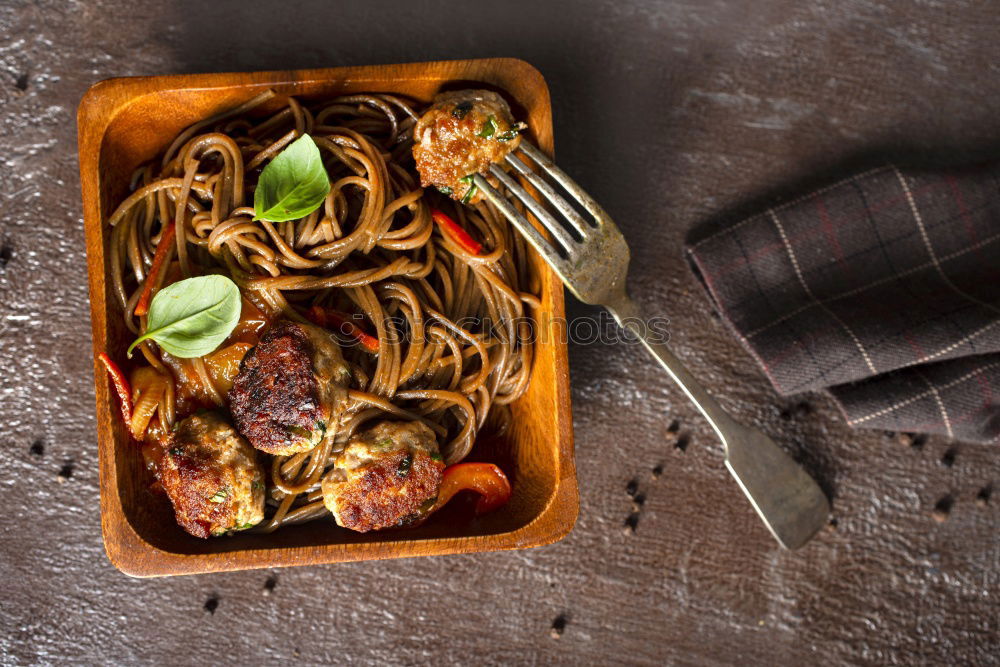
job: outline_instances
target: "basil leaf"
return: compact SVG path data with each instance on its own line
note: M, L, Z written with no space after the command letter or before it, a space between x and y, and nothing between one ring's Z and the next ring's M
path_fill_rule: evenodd
M314 211L322 205L331 187L318 147L309 135L303 135L284 149L268 163L261 173L254 196L255 220L278 222L299 219Z
M482 129L478 134L479 137L486 138L492 137L498 128L497 122L494 116L490 115L487 120Z
M241 299L239 289L233 281L222 275L208 275L179 281L157 292L150 305L147 322L147 331L129 346L128 353L129 358L136 346L144 340L151 339L158 343L161 348L172 355L183 358L199 357L212 352L226 339L238 323L241 312Z

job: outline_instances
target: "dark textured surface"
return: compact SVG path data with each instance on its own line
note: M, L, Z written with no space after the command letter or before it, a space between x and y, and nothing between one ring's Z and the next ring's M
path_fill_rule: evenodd
M446 13L417 3L155 3L4 0L0 7L0 401L3 525L0 647L7 661L238 663L271 660L383 662L762 663L813 661L867 663L988 663L1000 653L1000 498L976 501L985 486L1000 481L1000 457L995 447L908 442L845 428L826 398L778 399L754 363L713 316L680 254L691 226L734 217L854 167L893 157L961 161L995 155L1000 142L1000 18L996 4L977 0L941 2L759 0L742 2L449 3ZM710 433L652 364L623 347L577 346L571 350L581 514L575 530L561 543L532 551L139 581L122 576L105 560L100 539L83 243L76 169L75 103L93 81L116 75L325 66L500 55L520 56L538 67L551 84L559 161L604 203L634 246L633 292L652 310L670 315L675 347L741 419L761 426L802 457L833 494L837 525L796 554L779 551L728 478ZM626 489L644 498L637 515ZM251 7L235 22L228 21L239 6Z

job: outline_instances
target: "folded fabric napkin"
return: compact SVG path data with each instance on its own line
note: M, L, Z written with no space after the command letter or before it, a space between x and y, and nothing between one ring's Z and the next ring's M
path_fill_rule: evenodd
M906 171L890 166L866 172L733 225L689 245L688 252L705 287L721 313L760 364L778 392L786 395L810 390L829 389L851 426L903 431L936 433L973 442L996 442L1000 437L1000 165L991 165L950 172Z

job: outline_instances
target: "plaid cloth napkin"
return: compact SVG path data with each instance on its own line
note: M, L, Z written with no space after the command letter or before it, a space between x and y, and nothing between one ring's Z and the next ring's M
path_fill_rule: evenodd
M904 171L891 165L858 175L725 228L688 246L688 252L714 303L782 395L825 388L833 394L850 426L938 434L973 442L996 442L1000 437L1000 166L994 165L950 172Z

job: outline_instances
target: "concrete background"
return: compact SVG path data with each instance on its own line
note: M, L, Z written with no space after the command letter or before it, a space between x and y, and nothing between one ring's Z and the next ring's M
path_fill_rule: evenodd
M1 0L0 9L0 461L3 593L0 597L0 648L5 662L80 662L242 664L257 662L759 664L792 663L990 663L1000 654L1000 498L976 502L983 489L1000 481L997 449L847 430L826 397L777 398L758 368L713 315L681 256L684 239L694 226L718 224L850 170L894 158L953 163L997 155L1000 135L1000 4L987 1L832 0L521 2L168 2ZM531 551L139 581L127 578L108 564L101 545L87 297L75 143L75 104L93 81L120 75L310 67L504 55L527 59L547 76L554 102L557 158L616 218L634 248L632 289L652 312L669 315L675 348L740 418L765 428L805 461L833 496L835 523L799 553L780 552L728 477L712 434L654 366L624 347L577 346L571 355L581 514L575 530L561 543ZM943 497L954 503L941 523L931 513ZM635 516L628 485L645 499Z

